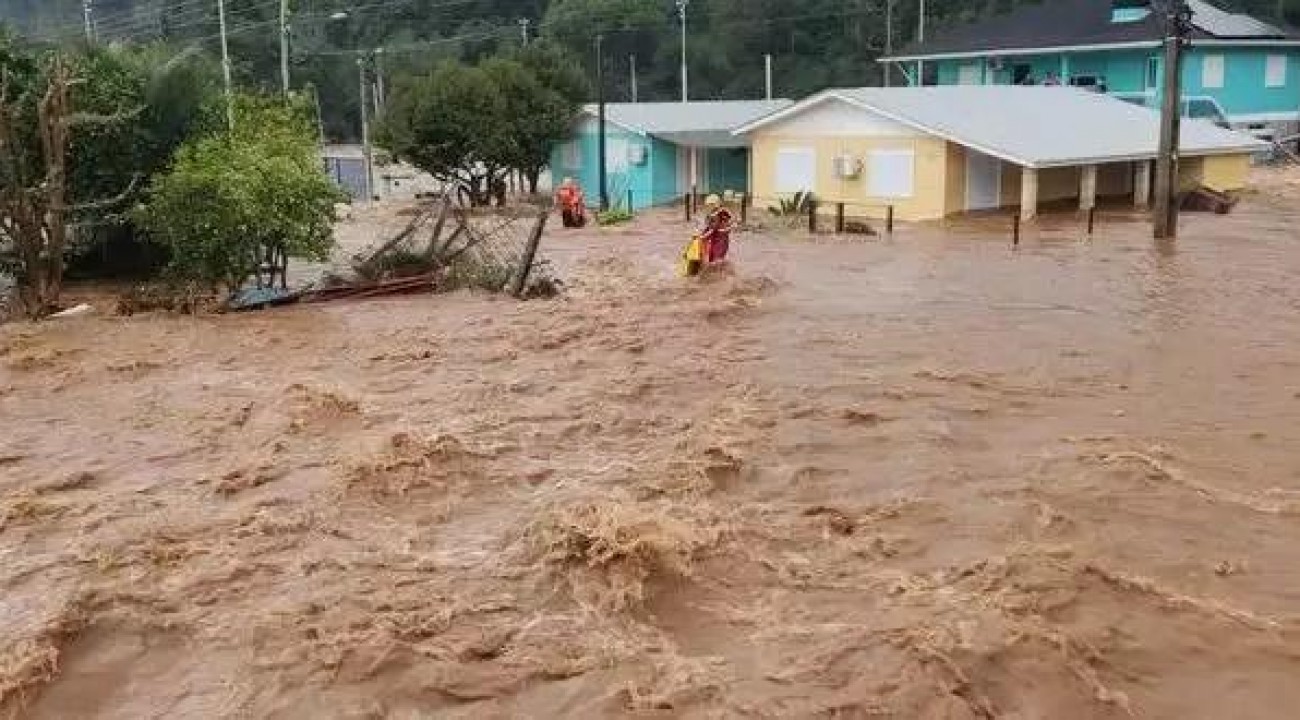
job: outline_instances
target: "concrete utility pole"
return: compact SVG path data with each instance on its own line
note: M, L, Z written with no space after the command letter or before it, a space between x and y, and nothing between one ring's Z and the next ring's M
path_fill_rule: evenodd
M374 84L374 96L375 115L379 116L386 107L386 85L384 67L383 61L385 56L385 52L384 48L380 47L374 51L374 71L375 75Z
M83 0L83 11L85 35L87 43L94 43L94 35L92 17L93 11L92 0Z
M771 54L765 54L765 98L770 101L773 97L773 67Z
M605 88L603 80L603 35L597 34L595 41L596 63L596 76L598 111L598 177L600 208L602 212L609 211L609 200L606 163L607 127Z
M530 40L529 28L530 24L530 19L526 18L521 18L518 20L521 30L521 40L523 45L526 46L529 44Z
M630 78L631 84L630 88L631 94L631 103L638 103L638 87L637 64L637 56L634 54L629 56L630 70Z
M926 5L926 0L919 0L919 5L917 35L918 43L924 43L925 39L926 21L926 16L927 12ZM920 86L924 85L924 61L917 60L917 72L916 85Z
M365 201L370 202L374 196L373 173L373 150L371 145L368 94L368 82L366 68L366 61L364 57L358 57L357 62L359 74L359 104L361 116L361 123L363 150L363 185L365 193Z
M285 96L289 95L291 81L289 52L290 44L289 9L289 0L280 0L280 54L282 89Z
M676 6L678 10L681 27L681 101L684 103L688 102L688 76L687 53L687 8L689 4L689 0L676 0Z
M886 0L885 41L885 57L891 57L893 53L893 32L894 10L894 0ZM889 88L892 84L892 74L890 64L886 63L884 67L884 86Z
M219 18L221 51L222 55L222 64L224 84L224 90L226 98L226 110L228 125L230 129L234 128L233 86L231 64L229 52L225 6L225 0L217 0L217 6Z
M1164 63L1163 96L1159 150L1157 156L1153 213L1153 233L1155 240L1175 239L1178 225L1179 149L1181 118L1181 72L1183 52L1191 26L1192 13L1184 0L1165 0L1163 10L1166 22L1166 35L1164 43Z

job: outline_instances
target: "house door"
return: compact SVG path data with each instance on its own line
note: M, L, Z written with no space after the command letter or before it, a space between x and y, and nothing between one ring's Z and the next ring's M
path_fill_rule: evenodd
M966 164L966 210L994 209L1001 206L1001 160L968 149Z

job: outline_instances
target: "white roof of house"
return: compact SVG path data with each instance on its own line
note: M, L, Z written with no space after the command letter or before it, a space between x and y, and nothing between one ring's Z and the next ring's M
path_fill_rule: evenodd
M837 100L956 143L1022 166L1040 168L1155 158L1158 145L1160 117L1157 112L1104 95L1069 87L1033 86L942 86L934 87L830 89L737 129L736 134L747 134L822 103ZM1246 134L1220 128L1207 121L1183 119L1180 154L1190 156L1255 152L1267 145Z
M637 103L607 103L606 108L607 121L632 132L644 135L650 135L681 145L705 147L730 147L743 146L745 141L733 134L733 130L747 123L793 105L793 101L786 99L750 101L708 101ZM598 114L598 106L593 104L584 107L585 111L594 117Z
M1228 12L1200 0L1188 0L1188 5L1193 14L1192 21L1194 25L1206 32L1216 36L1225 37L1286 36L1282 30L1248 15Z

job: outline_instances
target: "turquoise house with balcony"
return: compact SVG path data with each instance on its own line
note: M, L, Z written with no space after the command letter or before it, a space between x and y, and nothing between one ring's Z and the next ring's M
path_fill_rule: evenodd
M626 208L630 197L633 210L676 202L694 189L701 193L748 192L750 175L748 139L732 134L734 129L793 104L788 100L765 100L757 101L705 101L654 103L607 103L605 164L610 205ZM590 206L599 203L599 126L597 105L585 106L569 139L552 149L550 168L553 181L558 184L563 178L574 178L583 188Z
M999 84L1063 84L1116 95L1130 101L1158 108L1162 93L1164 21L1145 0L1049 0L946 31L881 60L896 64L911 84L964 85ZM1285 136L1300 131L1300 32L1282 24L1222 10L1202 0L1189 0L1192 30L1181 76L1185 115L1210 119L1264 136Z

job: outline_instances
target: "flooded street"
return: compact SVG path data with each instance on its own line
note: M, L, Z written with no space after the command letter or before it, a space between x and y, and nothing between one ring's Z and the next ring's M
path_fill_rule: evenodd
M295 307L244 316L95 318L0 327L0 660L0 718L269 717L277 718L570 717L1228 718L1289 718L1300 688L1300 212L1252 198L1230 216L1188 215L1176 249L1155 249L1147 226L1121 210L1104 213L1091 240L1072 217L1048 218L1014 250L1001 218L903 230L892 238L819 238L755 231L735 241L733 269L688 282L673 275L685 224L665 214L613 231L549 232L543 249L569 287L561 299L523 303L466 294Z

